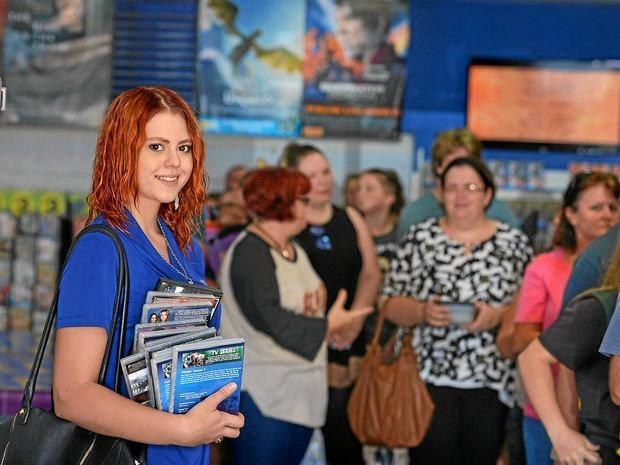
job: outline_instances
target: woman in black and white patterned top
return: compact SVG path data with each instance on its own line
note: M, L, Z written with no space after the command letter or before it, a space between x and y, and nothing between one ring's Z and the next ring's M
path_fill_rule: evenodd
M418 354L421 374L427 385L436 405L433 421L422 444L411 452L415 465L436 464L458 464L495 465L503 442L505 418L512 401L513 362L501 357L495 343L498 326L518 290L524 269L533 254L525 235L511 226L488 219L484 212L493 199L495 190L492 175L486 166L478 159L466 157L454 160L446 168L441 179L441 190L446 216L439 219L433 218L412 227L400 242L397 257L393 260L382 290L381 312L399 325L414 325L414 344ZM471 303L476 313L472 322L462 324L453 323L449 307L440 302Z

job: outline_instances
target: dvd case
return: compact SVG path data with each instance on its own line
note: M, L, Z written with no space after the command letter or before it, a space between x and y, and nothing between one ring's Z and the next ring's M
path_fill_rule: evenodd
M218 405L218 409L234 415L238 413L241 387L245 344L244 339L217 339L179 345L172 347L172 359L170 397L168 411L172 413L185 413L198 403L230 382L234 382L238 385L235 392Z

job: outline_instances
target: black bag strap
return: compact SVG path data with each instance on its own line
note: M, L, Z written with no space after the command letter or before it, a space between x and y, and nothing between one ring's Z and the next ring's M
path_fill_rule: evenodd
M129 289L129 277L126 252L122 243L116 232L109 226L101 224L87 226L75 238L69 250L61 271L61 277L70 256L80 239L87 234L98 232L105 235L111 239L117 251L119 262L117 271L116 292L110 330L108 332L107 343L98 378L98 384L104 384L105 376L107 370L112 345L115 337L117 322L120 318L119 344L117 352L118 360L123 356L125 343L124 338L127 316ZM25 388L18 419L22 424L26 423L30 412L38 375L48 341L53 328L58 308L59 286L58 284L45 324L38 347ZM119 392L120 384L120 371L117 366L116 371L114 388L115 392Z

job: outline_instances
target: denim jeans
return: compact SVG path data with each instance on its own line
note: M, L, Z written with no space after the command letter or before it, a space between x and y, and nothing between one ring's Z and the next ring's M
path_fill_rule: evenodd
M552 445L544 426L541 421L524 416L523 421L523 432L525 447L527 465L553 465L553 461L550 456Z
M248 393L242 390L240 402L240 411L245 417L245 426L241 430L240 436L232 442L234 465L299 465L305 453L313 433L313 429L311 428L264 416L260 411Z

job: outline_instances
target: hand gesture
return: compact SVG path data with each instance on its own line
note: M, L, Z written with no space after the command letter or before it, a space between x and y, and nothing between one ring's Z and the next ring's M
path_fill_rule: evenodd
M451 320L450 312L448 308L440 305L438 296L432 296L424 303L423 312L423 316L424 322L432 326L440 327L444 327L450 324Z
M328 327L328 341L331 346L335 348L345 348L351 344L357 337L367 316L373 311L373 307L369 306L355 309L347 310L344 307L347 296L347 291L341 288L334 303L331 307L327 315Z
M564 427L559 432L555 432L551 438L554 447L552 453L552 457L558 465L592 465L601 464L602 460L598 453L599 446L593 444L583 435L575 431L568 427Z
M182 445L190 446L194 446L216 442L220 442L222 437L234 438L238 437L240 433L240 428L244 427L244 418L242 414L232 415L228 413L217 410L217 406L225 399L235 392L238 386L234 383L229 383L196 405L188 412L183 416L184 420L182 437L187 438Z
M475 301L474 305L476 309L476 316L473 322L464 327L469 331L475 332L488 330L499 326L504 316L504 307L500 308L493 307L481 301Z

